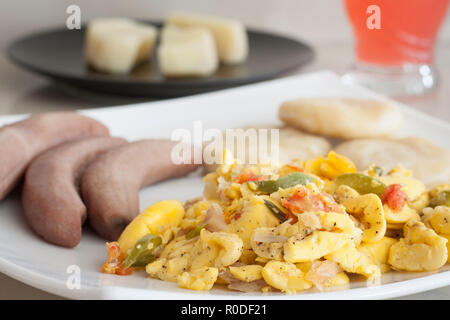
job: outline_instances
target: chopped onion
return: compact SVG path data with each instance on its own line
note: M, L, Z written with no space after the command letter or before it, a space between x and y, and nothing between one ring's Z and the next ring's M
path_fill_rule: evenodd
M206 224L206 229L209 231L213 232L217 232L225 230L227 227L224 217L222 208L216 203L212 203L211 207L207 210L206 215L204 220L204 224Z

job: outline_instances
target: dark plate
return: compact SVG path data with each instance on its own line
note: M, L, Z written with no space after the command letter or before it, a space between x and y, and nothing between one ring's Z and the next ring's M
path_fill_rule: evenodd
M59 29L34 34L20 39L12 43L7 50L11 60L20 66L33 72L44 75L57 81L84 89L113 94L153 97L175 97L211 91L265 80L274 78L310 62L314 56L312 48L302 42L282 36L252 30L248 31L250 51L248 59L244 63L234 66L220 66L217 72L211 76L199 78L184 78L170 79L163 76L159 71L155 55L152 60L136 67L129 75L110 75L97 72L87 67L84 60L83 53L84 29L78 30L63 30ZM161 23L152 23L157 26Z

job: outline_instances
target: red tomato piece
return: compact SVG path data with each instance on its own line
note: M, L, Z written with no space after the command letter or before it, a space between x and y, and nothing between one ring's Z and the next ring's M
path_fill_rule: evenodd
M296 216L291 213L297 213L321 211L328 212L336 212L343 213L342 209L335 201L332 196L324 192L319 193L321 194L314 193L310 193L304 188L296 190L296 191L291 198L282 200L282 205L291 211L287 216L288 219Z
M251 171L246 171L237 176L233 181L233 182L237 183L242 184L246 182L253 181L259 181L260 178L257 176Z
M381 196L381 199L383 204L387 204L394 212L398 212L402 210L405 204L408 199L406 193L401 190L401 185L399 184L393 184L386 187L386 188Z
M111 274L122 275L128 275L132 274L132 269L130 268L124 269L121 264L121 261L119 261L120 251L120 247L118 243L119 242L107 242L106 245L108 256L106 263L101 267L102 272Z

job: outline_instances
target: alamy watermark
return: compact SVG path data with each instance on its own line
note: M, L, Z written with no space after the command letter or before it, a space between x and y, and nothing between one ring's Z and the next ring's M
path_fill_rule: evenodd
M81 28L81 10L79 6L77 5L69 5L66 9L66 14L67 12L68 16L66 20L66 25L67 29L72 30L80 30Z
M193 126L193 132L185 128L180 128L173 131L171 139L179 142L172 150L171 157L173 164L188 164L193 162L195 164L223 164L224 160L223 152L226 150L235 158L237 163L242 164L252 164L274 162L279 162L279 129L252 128L242 129L243 128L221 130L216 128L210 128L204 129L202 121L194 121Z
M81 268L77 265L69 265L66 270L66 272L68 275L66 282L66 287L70 290L77 290L81 289Z
M369 5L367 8L366 13L371 15L366 19L366 24L367 28L371 30L376 29L381 29L381 10L379 6L377 5Z

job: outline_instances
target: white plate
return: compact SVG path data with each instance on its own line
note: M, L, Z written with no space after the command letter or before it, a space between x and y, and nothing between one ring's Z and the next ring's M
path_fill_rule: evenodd
M294 295L268 294L246 294L217 289L207 293L180 289L173 283L146 278L144 272L125 277L103 274L98 270L106 257L104 242L89 230L85 230L81 243L74 249L66 249L51 245L41 240L31 232L24 221L18 195L13 195L0 204L0 271L27 284L64 297L86 299L271 299L361 299L397 297L450 285L450 267L446 266L439 273L390 273L383 275L381 286L367 287L364 281L353 282L351 289L320 293L310 292ZM153 137L169 137L174 129L181 128L192 130L194 120L202 120L204 129L209 128L223 129L258 123L277 123L277 110L282 101L295 97L324 95L329 96L373 97L382 98L364 89L355 86L343 85L337 76L329 72L319 72L311 74L293 77L191 97L120 107L82 111L108 125L114 135L122 136L132 140ZM176 199L185 200L202 194L201 174L195 173L185 178L164 182L142 190L141 194L141 209L161 199ZM400 135L419 135L430 139L441 146L450 149L450 127L447 123L401 105L407 125ZM81 289L71 289L67 285L76 273L69 266L79 266L81 278ZM21 115L0 117L0 125L20 119Z

